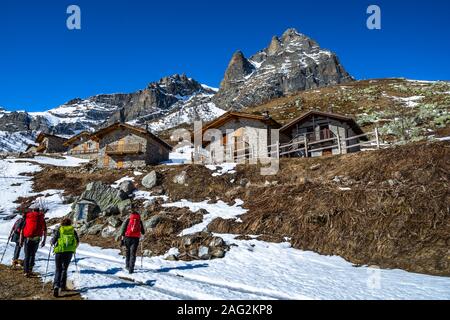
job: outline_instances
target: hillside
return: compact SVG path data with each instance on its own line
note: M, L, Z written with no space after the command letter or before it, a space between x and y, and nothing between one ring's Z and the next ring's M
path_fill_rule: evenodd
M258 166L241 165L211 166L168 164L136 170L98 170L89 163L69 157L0 158L0 184L1 188L0 221L0 251L6 247L6 236L14 222L14 213L22 205L41 199L46 205L49 225L53 225L70 212L73 204L90 183L96 197L107 199L108 204L121 194L122 185L134 184L137 190L127 193L139 207L147 230L136 273L129 276L123 269L123 258L115 237L126 214L114 211L105 211L88 222L80 222L77 229L83 241L77 253L79 273L71 264L69 277L85 299L422 299L448 299L450 267L448 252L450 226L448 217L450 152L450 142L420 142L374 151L324 158L296 159L282 159L278 175L262 177ZM49 246L39 250L36 271L44 275ZM148 188L143 185L143 178L154 169L157 177L155 187ZM12 247L6 251L5 262L11 261ZM368 278L380 279L380 284L369 284ZM50 271L55 263L50 259Z
M430 82L401 79L375 79L359 81L316 89L301 91L284 97L273 99L263 104L249 107L242 109L243 112L258 114L268 111L273 118L282 124L286 124L301 115L311 110L317 110L347 115L355 118L364 131L369 132L378 126L383 139L387 141L417 141L433 137L450 137L450 82ZM174 128L161 131L157 134L169 142L172 131L181 128L193 130L192 125L183 124Z
M317 110L337 113L354 117L363 129L369 131L375 126L379 127L381 132L386 138L411 140L417 140L423 137L434 135L438 137L449 135L450 117L450 82L430 82L401 79L375 79L354 82L313 90L309 90L273 100L263 104L247 108L243 110L250 113L259 113L268 110L274 119L284 124L310 110Z
M446 142L425 143L421 142L375 151L325 158L295 159L282 159L278 175L266 177L260 176L260 166L240 165L233 171L212 175L211 169L199 165L163 166L156 167L160 181L157 188L148 190L137 179L133 179L139 190L150 191L154 194L167 196L173 202L185 200L196 203L212 199L233 205L235 199L241 199L248 212L240 216L239 220L219 218L210 220L206 225L209 231L220 234L236 234L247 237L256 235L259 240L282 242L288 239L294 248L313 251L328 255L338 255L356 264L372 264L387 268L399 268L415 272L450 276L450 265L446 251L449 243L450 225L447 218L450 200L449 184L450 156L450 144ZM48 167L34 177L34 191L40 193L48 189L63 189L68 197L79 196L89 181L99 181L109 184L121 177L133 177L133 171L86 170ZM152 201L152 206L142 208L147 220L164 215L154 232L156 236L147 243L148 249L157 254L164 254L181 239L176 234L200 221L196 214L187 219L190 210L165 208L166 201ZM112 239L87 237L86 241L96 245L119 248ZM185 184L176 184L175 177L185 172ZM109 224L101 217L96 223L104 228ZM149 167L144 173L153 170Z

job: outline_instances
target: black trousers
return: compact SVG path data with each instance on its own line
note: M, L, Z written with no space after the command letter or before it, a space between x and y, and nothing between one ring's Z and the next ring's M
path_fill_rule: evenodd
M20 255L21 249L19 242L16 242L16 244L14 252L13 260L18 260Z
M66 289L67 275L68 268L70 263L72 259L73 253L69 252L64 252L66 253L59 253L55 254L55 275L54 280L53 287L56 288Z
M136 256L139 244L139 238L135 238L125 237L124 242L126 249L126 268L132 272L134 271Z
M24 272L27 273L32 272L32 270L35 264L35 256L37 251L39 247L39 240L35 241L32 240L28 238L25 240L24 247L25 256L24 263Z

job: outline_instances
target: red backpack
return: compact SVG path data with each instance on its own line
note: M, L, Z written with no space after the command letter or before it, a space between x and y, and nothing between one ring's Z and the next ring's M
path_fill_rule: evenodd
M25 238L30 238L39 237L43 235L45 231L45 223L44 216L42 213L36 212L32 211L34 212L27 213L25 220L25 227L23 231L23 234Z
M125 235L126 237L133 238L140 238L141 234L141 219L139 214L135 213L131 214Z

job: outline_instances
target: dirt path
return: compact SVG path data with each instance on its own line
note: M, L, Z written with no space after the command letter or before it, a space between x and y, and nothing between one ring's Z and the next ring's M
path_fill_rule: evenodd
M22 270L13 270L10 268L0 264L0 300L80 300L82 299L78 292L69 292L65 294L65 297L55 298L52 296L51 285L47 284L44 291L42 291L42 282L40 278L25 278L22 274Z

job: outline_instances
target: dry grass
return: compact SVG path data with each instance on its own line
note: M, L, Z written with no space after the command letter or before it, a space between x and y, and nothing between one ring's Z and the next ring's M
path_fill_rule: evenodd
M278 175L271 179L279 181L277 186L266 186L252 177L253 186L241 195L249 212L241 217L242 224L229 220L217 219L208 226L211 232L262 235L262 239L281 241L286 237L291 237L293 246L300 249L315 251L327 255L339 255L356 264L373 264L389 268L400 268L412 271L433 274L450 275L450 257L447 252L450 241L450 194L449 189L450 145L443 143L425 144L421 143L382 151L339 157L284 162ZM332 178L338 175L345 177L340 182L333 182ZM320 169L310 170L312 163L320 163ZM339 190L344 187L352 189L347 191ZM389 184L387 180L392 180L393 185Z

